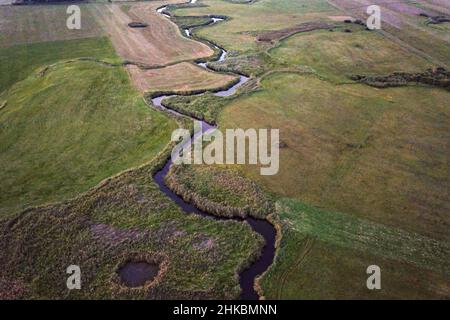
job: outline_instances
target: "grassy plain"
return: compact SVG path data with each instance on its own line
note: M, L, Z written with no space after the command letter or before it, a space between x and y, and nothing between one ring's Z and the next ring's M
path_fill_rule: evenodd
M96 61L76 60L83 57L117 63L123 60L116 56L107 38L97 38L18 45L3 49L2 84L6 90L0 93L0 161L2 165L0 211L0 298L67 299L93 298L186 299L212 298L227 299L238 298L240 290L237 273L258 255L263 240L245 223L216 221L182 213L172 201L160 192L152 177L155 172L167 158L170 148L159 154L170 139L170 133L178 126L163 114L147 107L141 95L131 85L126 69ZM122 285L116 269L130 259L163 261L158 280L138 289L130 289ZM68 291L66 285L66 267L75 263L82 268L82 290ZM165 39L173 49L181 38L177 30L175 39ZM39 206L17 213L25 207L63 200L56 204ZM141 167L113 176L119 172L135 166Z
M336 12L336 9L326 3L326 1L309 0L301 1L284 1L262 0L257 1L251 4L239 4L218 0L205 0L200 3L207 5L203 7L191 8L185 8L173 10L176 15L187 15L191 16L212 14L228 16L230 20L216 25L198 29L194 33L199 36L218 43L229 51L250 52L256 52L267 45L255 42L258 32L267 30L280 29L294 26L302 22L313 20L326 20L326 16L325 11L329 14Z
M396 228L390 228L345 214L321 210L290 199L283 199L277 203L277 211L281 220L283 237L279 249L277 261L263 279L262 284L265 289L266 298L271 299L401 299L428 299L439 298L444 299L450 297L450 287L447 280L449 273L446 261L450 251L449 241L440 242L412 233L408 233ZM370 291L366 287L366 267L374 264L380 266L382 289Z
M162 15L156 12L156 9L162 5L179 2L178 0L171 0L169 1L159 1L143 2L130 5L125 13L121 8L121 4L92 4L88 7L110 37L113 44L119 56L126 60L152 66L163 66L189 60L211 56L214 52L211 48L204 44L187 38L182 35L177 25ZM145 28L132 29L126 25L132 21L146 22L149 26Z
M92 62L59 63L46 71L43 76L37 71L8 90L0 99L8 102L0 112L1 126L0 161L2 165L1 180L0 212L2 216L10 215L27 206L56 201L71 197L96 185L99 181L120 171L140 164L152 158L169 141L171 131L176 128L175 123L156 111L150 110L137 91L131 87L126 71L120 67L110 67Z
M348 10L339 10L324 0L259 0L249 5L217 0L203 0L207 6L173 10L178 15L226 14L230 19L214 26L196 29L193 34L211 40L228 49L233 61L213 65L220 70L243 70L254 76L248 88L232 99L221 99L211 95L177 98L169 102L176 108L218 122L220 128L279 128L282 145L279 174L271 177L260 176L258 168L191 167L172 172L172 188L183 193L186 189L207 209L236 207L248 211L271 205L265 191L278 200L275 215L282 228L282 238L275 264L260 282L267 298L448 298L449 213L448 138L450 113L446 107L450 93L441 89L423 86L377 89L349 81L348 76L355 73L374 74L402 71L422 71L436 61L449 61L445 34L436 29L424 33L425 28L415 16L405 26L417 23L418 27L399 36L390 29L380 34L366 31L360 26L346 25L353 33L344 33L341 27L332 32L318 31L296 35L280 42L257 42L257 36L264 32L289 28L309 21L332 22L331 16L349 15ZM160 192L151 180L155 163L114 178L72 201L31 211L1 223L0 292L7 292L14 285L18 296L42 298L66 297L71 298L236 298L239 290L236 274L258 251L262 242L246 225L232 222L222 223L184 215ZM147 110L135 91L131 90L124 71L86 61L54 67L42 77L33 74L0 96L1 139L9 135L2 147L2 162L11 167L2 182L33 168L32 174L47 171L58 176L27 176L1 193L13 195L1 202L7 207L34 201L34 193L39 190L39 202L51 195L63 198L85 190L101 179L131 165L141 163L161 150L175 124L158 114ZM175 24L153 12L166 1L127 5L96 4L90 10L108 32L117 51L123 58L151 65L171 65L183 61L211 56L211 48L183 37ZM119 285L115 269L134 254L162 255L170 263L160 282L139 290L129 290ZM86 272L86 291L67 293L65 269L76 257ZM367 265L378 264L382 267L383 291L371 292L365 286ZM145 30L131 30L125 26L132 18L146 21L153 27ZM163 74L158 83L148 84L150 90L164 86L170 66L159 70ZM182 88L194 85L184 80L204 80L204 74L187 79L187 74L179 73ZM36 132L46 134L36 142L46 148L35 148ZM72 190L61 188L61 183L68 182ZM66 113L54 111L54 103ZM47 122L57 115L57 122Z

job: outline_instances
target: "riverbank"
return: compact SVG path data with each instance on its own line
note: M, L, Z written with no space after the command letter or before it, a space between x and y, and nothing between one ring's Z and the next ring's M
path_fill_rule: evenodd
M167 176L172 164L170 159L161 171L155 174L155 180L160 187L160 190L167 195L187 213L193 212L199 215L213 217L216 219L224 219L241 220L245 221L251 226L254 231L262 236L266 242L259 257L242 269L239 276L242 291L241 296L242 299L259 299L258 293L255 289L255 280L257 276L266 271L273 261L274 256L276 232L274 227L267 220L257 220L248 216L244 216L240 215L240 219L233 214L241 211L231 211L231 215L222 216L222 210L228 211L223 207L219 210L211 210L212 207L218 207L211 204L203 206L204 202L198 201L196 196L189 196L180 189L174 188L177 192L177 194L167 187L166 182L171 181ZM238 88L248 81L248 77L240 75L240 81L229 88L225 90L216 92L215 96L226 97L235 94ZM156 107L164 110L163 100L168 97L159 93L154 95L152 102ZM223 61L226 57L226 51L222 49L222 52L217 59ZM203 130L207 131L213 127L203 121ZM168 183L172 188L176 185L172 183ZM159 9L162 15L164 10ZM171 97L175 96L172 93Z

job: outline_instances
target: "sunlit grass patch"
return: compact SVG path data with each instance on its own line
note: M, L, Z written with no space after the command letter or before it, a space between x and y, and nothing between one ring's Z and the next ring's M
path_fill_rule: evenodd
M110 67L95 62L85 62L62 63L50 68L43 74L36 72L12 87L1 99L7 101L7 106L0 111L1 126L0 131L0 161L2 165L1 178L0 215L9 215L27 206L58 200L73 196L93 186L103 179L120 171L147 162L168 143L172 129L176 128L175 122L167 120L166 116L149 108L137 91L131 87L126 71L120 67Z
M266 297L270 299L403 299L445 298L449 295L450 289L446 280L448 276L447 259L450 248L448 240L441 242L416 234L359 219L343 213L326 211L289 199L283 199L277 203L277 211L279 215L279 222L282 227L282 238L276 261L261 282ZM381 270L381 290L369 290L366 286L367 275L366 270L369 265L378 265Z

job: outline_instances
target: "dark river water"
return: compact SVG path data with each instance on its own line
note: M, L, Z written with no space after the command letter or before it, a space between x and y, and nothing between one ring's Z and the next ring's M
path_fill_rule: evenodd
M164 179L167 174L172 163L170 158L165 165L154 177L154 178L160 189L164 193L178 205L184 212L196 214L210 219L221 220L232 220L236 221L247 222L255 232L261 235L265 241L265 245L259 258L255 261L246 269L240 273L241 299L250 300L255 300L260 298L254 288L255 278L267 270L274 260L276 232L274 226L265 220L260 220L250 217L244 218L232 218L218 217L207 213L186 202L180 197L170 190L165 184ZM216 96L225 97L233 95L237 90L241 86L249 80L247 76L240 75L240 81L229 89L215 93ZM175 111L167 109L162 105L162 101L169 96L161 96L152 99L154 106L174 114L181 115ZM215 127L206 122L202 121L203 133ZM222 61L226 59L227 52L223 49L216 46L216 48L222 50L218 60ZM198 63L202 67L207 68L206 63ZM190 31L185 31L186 36L192 36ZM221 19L214 19L214 24L223 20ZM196 137L195 136L191 138L192 142ZM159 9L158 12L164 11Z

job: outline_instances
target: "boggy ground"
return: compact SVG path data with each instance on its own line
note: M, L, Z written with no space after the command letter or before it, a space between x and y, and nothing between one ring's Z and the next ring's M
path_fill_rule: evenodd
M26 210L12 220L0 220L0 290L2 298L65 299L122 299L126 298L139 299L233 299L239 296L240 290L237 273L256 255L262 244L260 237L252 231L248 224L230 221L218 221L185 214L161 192L151 177L166 156L162 156L151 163L109 179L85 194L60 204ZM141 261L159 261L162 266L156 279L142 287L130 289L123 285L117 273L118 268L126 261L137 258ZM82 272L82 289L68 291L66 285L67 275L66 268L74 264L79 265Z
M210 72L192 63L184 62L179 64L174 65L163 68L143 70L134 65L126 66L135 86L143 93L150 91L160 91L187 92L199 90L213 90L219 88L228 86L228 84L233 83L238 79L233 75Z

